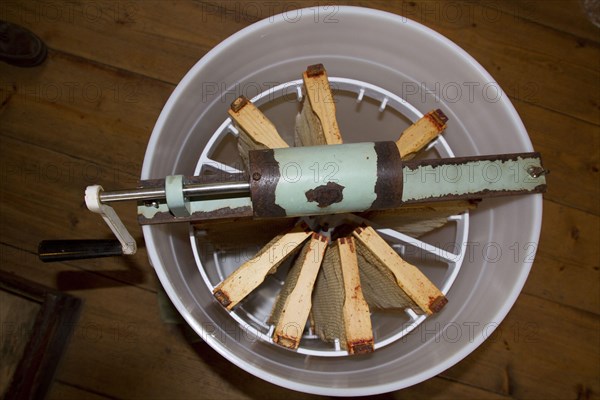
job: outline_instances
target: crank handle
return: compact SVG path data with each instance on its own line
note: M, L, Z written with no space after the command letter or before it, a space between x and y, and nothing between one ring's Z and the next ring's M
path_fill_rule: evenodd
M40 242L38 248L38 255L41 261L46 262L51 262L104 257L109 256L128 255L132 255L136 253L137 247L136 243L112 207L102 203L99 198L103 189L98 185L94 185L86 187L85 196L85 203L90 211L100 214L118 240L48 240Z

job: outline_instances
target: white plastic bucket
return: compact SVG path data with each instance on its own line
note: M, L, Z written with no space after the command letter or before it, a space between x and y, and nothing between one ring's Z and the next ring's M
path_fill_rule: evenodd
M381 87L404 98L423 113L439 107L450 119L444 136L456 156L533 151L525 129L507 96L481 66L459 47L430 29L398 15L358 7L339 7L333 16L330 8L299 10L260 21L226 39L199 61L181 81L163 109L150 139L143 166L142 179L160 178L170 174L193 174L203 148L225 119L230 102L240 94L251 97L277 84L298 79L309 64L324 63L329 75L361 80ZM485 200L470 217L467 252L460 271L448 294L449 304L438 314L429 318L410 334L367 356L349 357L322 357L296 353L259 340L240 327L227 311L216 302L201 276L190 245L188 224L143 226L143 231L150 260L171 300L188 323L208 344L234 364L267 381L295 390L326 395L353 396L374 394L400 389L420 382L442 372L464 358L486 339L503 319L517 298L531 267L541 227L542 195L533 195ZM372 118L377 130L368 129L369 123L349 113L339 116L343 136L351 141L395 140L402 129L394 117ZM274 116L274 122L282 131L289 132L294 121ZM380 132L396 132L396 136L383 138Z

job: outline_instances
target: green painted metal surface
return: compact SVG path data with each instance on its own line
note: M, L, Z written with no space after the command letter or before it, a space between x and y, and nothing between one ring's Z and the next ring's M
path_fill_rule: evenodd
M360 143L354 144L319 146L299 148L274 149L274 156L279 165L280 176L275 193L275 203L285 209L288 216L311 215L362 211L368 209L376 198L375 185L377 178L377 155L374 148L374 143ZM341 185L342 200L320 208L318 201L309 201L306 195L313 189L313 194L327 190L336 185Z
M546 185L545 176L534 177L527 171L531 168L542 168L540 159L536 157L517 157L513 160L493 160L494 156L490 156L490 160L479 160L456 165L449 163L436 166L424 165L412 170L405 166L403 170L404 183L402 200L403 202L424 200L456 196L467 196L487 191L510 194L510 192L532 192L541 185Z

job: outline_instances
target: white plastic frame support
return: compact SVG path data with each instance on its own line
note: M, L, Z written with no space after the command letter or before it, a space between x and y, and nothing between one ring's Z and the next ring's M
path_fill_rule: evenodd
M377 228L378 232L383 235L396 249L411 245L434 257L447 265L447 271L443 281L439 287L443 294L447 294L457 277L466 254L469 230L469 212L449 217L448 219L455 222L455 242L458 246L458 253L450 252L392 229ZM330 76L329 81L333 90L338 90L356 93L356 102L360 104L366 97L379 102L379 113L392 108L414 122L423 117L423 113L403 98L385 89L366 82L348 78ZM243 172L210 157L226 135L231 134L237 137L238 133L230 118L226 118L214 133L205 146L196 165L195 175L201 175L206 164L228 173L239 173ZM272 326L256 317L242 306L236 310L230 311L230 315L248 332L268 343L272 343ZM190 239L195 259L201 275L211 293L218 283L225 279L221 252L214 252L212 258L219 279L214 283L207 273L203 264L194 226L190 224ZM303 80L299 79L280 84L252 97L251 102L258 106L268 103L295 91L298 101L302 101L302 90ZM408 308L404 311L411 320L395 333L385 338L376 339L375 350L384 347L400 339L412 331L426 319L426 315L418 315ZM312 348L309 341L305 341L296 351L303 355L332 357L349 355L346 350L342 350L338 341L329 349ZM455 157L454 153L442 135L428 145L426 150L435 149L439 156L443 158ZM303 335L304 339L315 339L310 335Z
M135 254L137 250L137 246L135 241L126 228L112 207L104 204L100 201L100 194L104 189L99 185L87 186L85 193L85 202L88 209L93 212L101 215L105 222L110 228L121 244L122 248L123 254L127 255L131 255Z

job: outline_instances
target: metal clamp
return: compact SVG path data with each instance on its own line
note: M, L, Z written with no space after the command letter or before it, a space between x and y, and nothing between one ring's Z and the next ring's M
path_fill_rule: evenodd
M191 214L191 208L188 199L184 196L183 179L183 175L172 175L165 178L165 192L167 205L172 214L176 217L189 217Z

